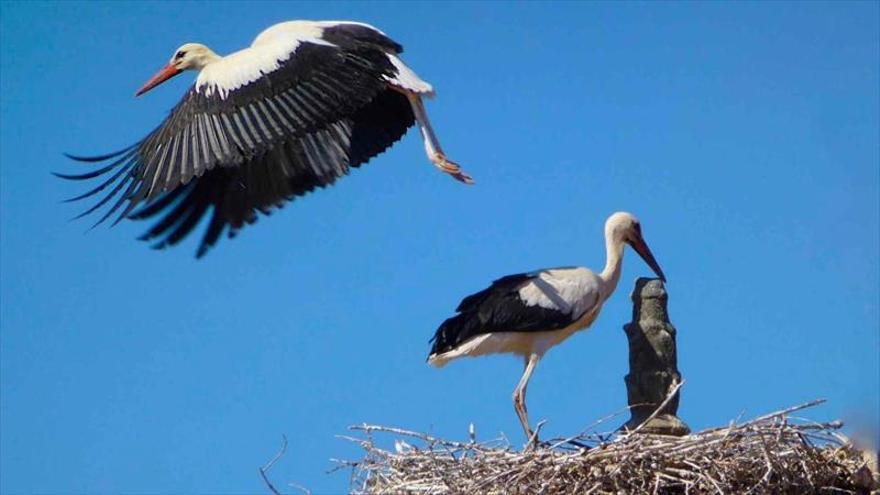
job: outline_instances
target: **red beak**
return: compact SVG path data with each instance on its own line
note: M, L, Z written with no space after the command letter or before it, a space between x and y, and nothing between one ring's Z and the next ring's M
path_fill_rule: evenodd
M136 92L135 96L139 96L181 72L181 70L170 64L160 70L150 79Z
M630 242L630 244L635 250L659 277L661 281L666 282L666 279L664 273L655 259L646 242L640 237L635 241Z

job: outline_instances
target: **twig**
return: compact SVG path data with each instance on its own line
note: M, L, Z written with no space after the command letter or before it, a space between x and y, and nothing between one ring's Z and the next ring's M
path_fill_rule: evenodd
M660 406L656 408L648 418L640 424L633 430L628 435L633 435L637 433L647 424L657 416L668 404L672 399L678 392L680 388L684 385L685 381L686 380L682 380L674 385L671 391L660 405Z
M825 403L827 399L817 399L798 405L794 406L753 419L743 424L742 426L747 426L756 423L765 421L777 417L790 415L790 413Z
M285 453L287 448L288 442L286 435L282 435L282 446L276 455L268 462L263 466L258 469L262 478L267 486L274 495L281 495L281 492L279 492L267 477L267 473L271 468Z
M633 407L644 405L645 404L637 404L632 406L628 406L608 415L605 416L596 421L574 436L560 439L555 443L550 446L551 450L557 448L564 444L570 443L576 439L584 437L586 433L601 424L628 411Z
M540 420L537 424L535 429L530 437L524 450L527 451L534 450L537 446L537 441L539 433L542 428L546 422L546 420Z
M288 485L289 486L296 489L301 491L306 495L311 495L312 492L306 488L298 484L290 482Z

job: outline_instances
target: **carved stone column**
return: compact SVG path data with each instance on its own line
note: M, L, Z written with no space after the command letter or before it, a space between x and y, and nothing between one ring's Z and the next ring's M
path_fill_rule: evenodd
M625 378L627 389L628 403L631 407L631 418L622 428L633 430L645 421L664 401L675 385L681 381L681 376L677 368L677 358L675 336L677 331L670 322L667 311L667 293L664 285L659 279L639 278L632 293L633 307L633 321L623 326L629 342L629 373ZM689 427L676 416L681 393L677 393L660 412L638 431L648 433L682 436L689 433Z

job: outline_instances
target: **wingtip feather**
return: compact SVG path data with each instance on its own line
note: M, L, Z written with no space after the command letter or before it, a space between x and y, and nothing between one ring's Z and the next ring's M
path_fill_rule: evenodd
M103 161L120 156L124 153L131 150L134 146L130 146L121 150L106 154L102 155L92 156L88 156L76 155L65 152L62 153L64 156L72 160L80 162L86 162L90 163Z

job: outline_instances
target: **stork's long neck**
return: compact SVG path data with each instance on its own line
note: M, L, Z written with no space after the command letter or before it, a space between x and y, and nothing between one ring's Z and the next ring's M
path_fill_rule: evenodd
M618 239L611 235L606 235L606 264L600 276L604 284L604 297L608 297L615 289L620 279L624 247L624 243Z
M204 51L200 55L199 57L193 60L192 69L198 72L205 68L207 66L223 58L207 47L204 47Z

